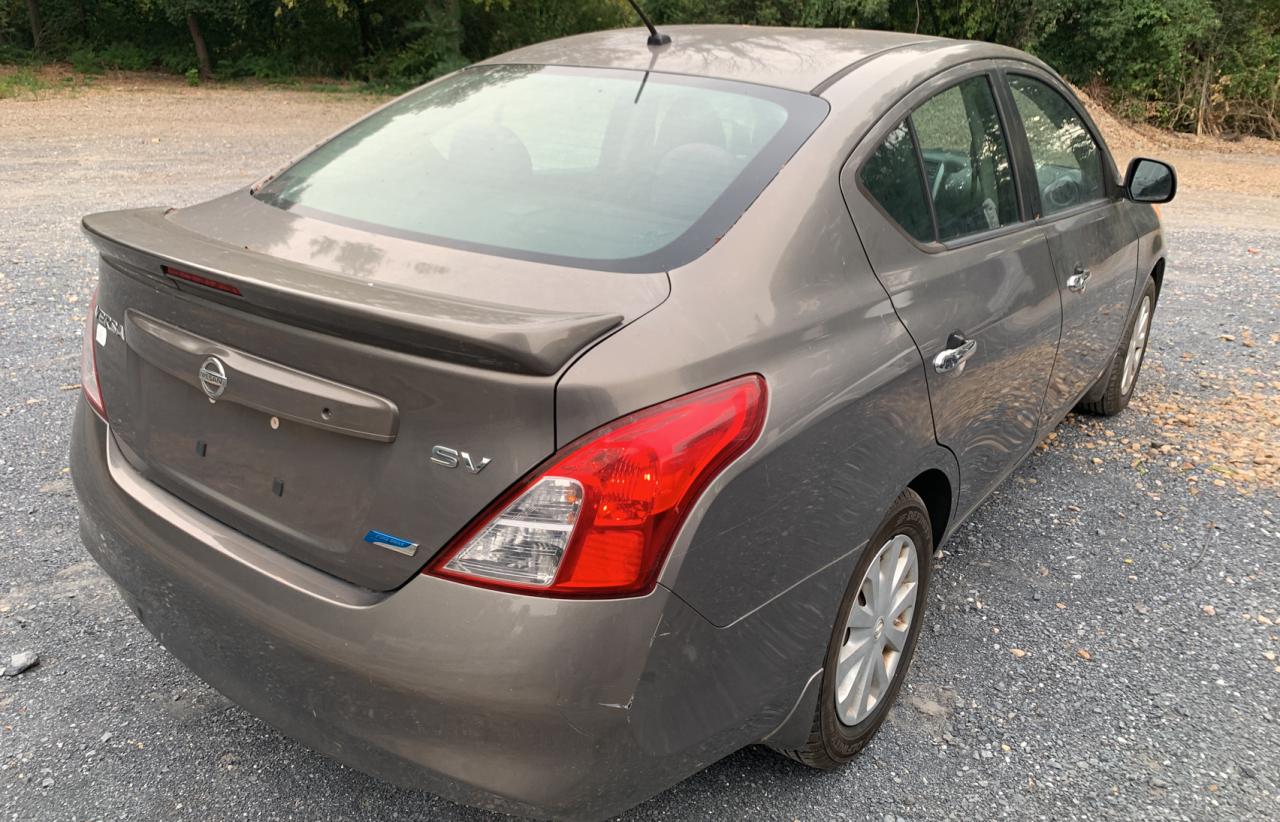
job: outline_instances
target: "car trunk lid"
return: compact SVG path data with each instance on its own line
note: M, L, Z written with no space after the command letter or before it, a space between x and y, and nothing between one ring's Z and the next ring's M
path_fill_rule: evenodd
M402 584L478 512L554 450L554 386L559 374L580 350L661 302L668 289L665 275L624 275L509 260L375 235L288 214L239 194L185 211L144 210L91 215L83 223L103 259L96 342L99 373L110 425L125 457L151 481L214 517L302 561L369 589L388 590Z

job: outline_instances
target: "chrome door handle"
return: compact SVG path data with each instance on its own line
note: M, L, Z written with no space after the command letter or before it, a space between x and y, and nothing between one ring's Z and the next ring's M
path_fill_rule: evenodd
M1067 278L1067 289L1076 293L1084 292L1091 274L1090 270L1082 266L1077 266L1073 275Z
M932 360L936 373L961 373L967 360L974 354L977 348L977 339L966 339L954 334L949 338L947 343L950 347L940 352Z

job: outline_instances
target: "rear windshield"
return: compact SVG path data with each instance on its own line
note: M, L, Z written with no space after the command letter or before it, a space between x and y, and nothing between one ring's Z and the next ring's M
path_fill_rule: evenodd
M813 96L763 86L646 72L538 66L485 66L468 69L406 96L352 126L261 187L255 196L273 205L306 215L380 232L506 256L615 271L659 271L677 267L701 255L726 232L825 116L828 104Z

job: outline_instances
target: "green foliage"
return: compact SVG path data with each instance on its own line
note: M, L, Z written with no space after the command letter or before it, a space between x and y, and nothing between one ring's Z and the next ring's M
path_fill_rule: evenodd
M202 34L216 78L254 78L275 83L305 77L352 80L384 89L399 89L425 82L475 60L527 44L589 30L639 25L626 0L37 0L42 23L40 56L36 56L26 0L0 0L0 63L27 65L49 58L65 60L85 75L110 70L161 70L185 75L198 67L189 17ZM1104 96L1118 113L1171 128L1203 132L1236 131L1280 137L1280 0L642 0L657 23L727 23L878 28L1004 43L1039 54L1074 82Z
M461 53L462 25L455 4L453 8L438 7L428 8L422 19L412 20L402 25L399 32L406 40L398 50L364 61L363 71L370 81L392 87L402 86L409 87L424 83L464 66L469 62Z
M1040 43L1039 53L1077 83L1099 83L1126 114L1169 128L1199 132L1236 131L1260 133L1274 138L1280 136L1280 72L1280 5L1272 0L1127 0L1123 3L1089 0L1061 17L1056 36Z
M30 68L22 68L12 73L0 76L0 99L28 96L33 96L45 85Z
M139 71L151 68L156 65L155 56L146 52L138 46L127 43L114 43L97 50L90 48L79 48L69 54L68 60L76 71L87 74L99 74L108 69Z
M14 71L0 73L0 99L11 98L36 97L42 91L50 89L61 89L70 88L80 85L82 81L74 77L65 77L55 80L49 80L39 75L34 69L24 66Z
M264 54L242 54L233 58L223 60L218 63L218 78L223 79L231 79L250 78L273 82L280 82L290 79L298 74L298 65L286 55L280 53Z
M28 49L13 43L0 42L0 65L21 66L33 65L40 62L38 56Z
M97 75L110 70L137 71L160 70L181 75L194 65L194 55L189 52L189 48L170 45L146 48L127 43L113 43L108 45L97 47L82 45L76 47L65 55L65 59L77 73L91 75Z

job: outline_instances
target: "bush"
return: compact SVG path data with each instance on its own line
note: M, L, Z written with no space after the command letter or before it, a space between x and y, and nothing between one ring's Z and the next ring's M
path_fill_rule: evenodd
M156 54L144 52L139 46L126 43L114 43L100 49L84 48L78 49L69 55L68 60L76 71L88 74L99 74L106 70L117 70L140 71L154 67L157 63Z
M38 57L30 50L13 44L0 41L0 64L22 66L31 65L39 62Z
M32 96L46 86L30 68L22 68L14 72L4 75L0 75L0 99Z
M369 80L391 86L410 87L424 83L464 66L469 62L460 52L460 23L437 13L432 18L407 24L403 30L408 42L395 52L367 62L365 68Z
M251 78L269 81L280 81L292 78L299 73L297 64L282 54L266 55L245 54L233 59L220 61L217 67L217 75L222 79Z

